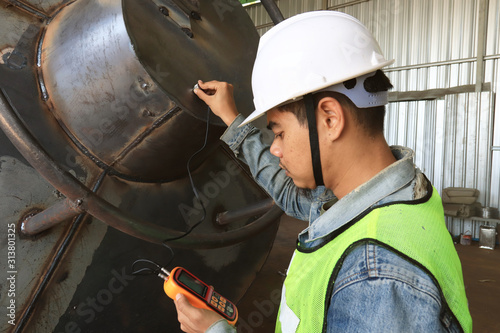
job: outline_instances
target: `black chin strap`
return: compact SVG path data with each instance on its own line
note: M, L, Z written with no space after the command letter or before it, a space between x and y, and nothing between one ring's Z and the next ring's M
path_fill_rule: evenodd
M315 114L314 101L312 94L308 94L303 97L305 105L308 124L309 132L309 136L314 176L317 187L318 186L324 185L322 171L320 155L318 134L317 129L316 118Z

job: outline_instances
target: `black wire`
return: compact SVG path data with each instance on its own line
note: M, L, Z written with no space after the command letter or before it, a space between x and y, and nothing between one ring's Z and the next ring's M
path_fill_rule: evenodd
M138 270L133 271L131 275L146 275L153 274L157 275L161 270L161 269L160 265L153 261L146 259L137 259L132 265L132 270L134 270L135 265L139 262L144 262L155 265L157 269L154 269L147 267L142 268ZM145 274L142 273L145 272Z
M162 242L162 245L166 247L170 252L171 253L170 260L162 267L168 267L173 260L175 255L173 249L169 246L166 244Z
M167 267L173 260L175 255L173 250L166 242L180 239L188 235L198 226L205 220L206 216L206 209L204 204L200 197L193 180L191 172L190 164L193 158L206 148L208 140L210 115L211 111L210 107L207 107L206 132L203 146L197 151L188 159L187 166L187 170L192 189L196 198L199 202L202 208L203 214L199 221L193 225L182 235L171 238L164 239L161 244L168 249L171 253L170 260L163 267ZM160 272L162 267L158 264L156 262L146 259L137 259L132 265L132 271L135 265L139 262L144 262L155 265L156 269L146 267L132 272L133 275L149 275L153 274L158 275Z
M190 157L187 163L187 167L188 175L194 194L196 198L199 202L202 208L203 214L199 221L190 227L184 234L171 238L163 240L162 243L164 246L169 247L165 242L170 241L177 240L187 236L198 226L205 220L206 216L206 210L205 206L200 198L192 177L190 167L191 160L202 151L204 150L206 146L208 141L209 127L210 114L211 112L210 107L207 107L207 116L206 125L207 123L206 129L205 138L203 146Z
M159 264L154 261L147 259L137 259L132 265L132 271L133 269L132 275L153 275L151 274L157 275L161 272L162 266ZM154 269L150 267L145 267L134 271L134 267L140 262L143 262L154 265L156 269ZM163 266L164 267L168 267L172 261L174 257L174 253L172 249L167 245L163 244L165 246L170 250L171 254L169 261L164 265Z

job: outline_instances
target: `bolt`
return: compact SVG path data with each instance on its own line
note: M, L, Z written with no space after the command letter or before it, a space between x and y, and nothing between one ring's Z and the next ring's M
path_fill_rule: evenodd
M169 16L169 12L168 8L165 7L165 6L161 6L160 5L159 10L164 16Z
M182 28L182 30L188 37L193 38L194 36L193 32L188 28Z
M145 117L154 117L156 116L155 113L146 108L146 110L145 108L142 112L142 115Z
M201 20L201 17L199 13L195 11L192 11L190 14L191 18L193 18L195 20Z
M53 194L58 198L62 198L63 196L63 194L59 191L57 189L53 191Z
M77 199L75 203L76 203L76 206L81 206L83 204L83 200L81 199Z

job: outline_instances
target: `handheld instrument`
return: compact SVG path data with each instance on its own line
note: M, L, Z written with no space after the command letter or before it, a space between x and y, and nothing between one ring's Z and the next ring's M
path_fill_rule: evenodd
M176 295L180 293L185 296L193 306L214 311L220 315L231 324L234 325L238 318L238 312L235 305L215 291L213 287L208 285L188 271L181 267L176 267L170 272L164 268L161 268L161 272L157 275L165 280L164 285L164 291L170 298L175 299Z

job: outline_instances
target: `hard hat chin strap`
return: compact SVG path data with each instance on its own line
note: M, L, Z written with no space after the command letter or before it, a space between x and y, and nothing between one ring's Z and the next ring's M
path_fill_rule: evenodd
M309 131L309 136L311 151L313 170L316 186L324 185L322 171L320 154L319 145L319 141L316 120L315 112L314 101L312 94L308 94L303 97L305 105Z

